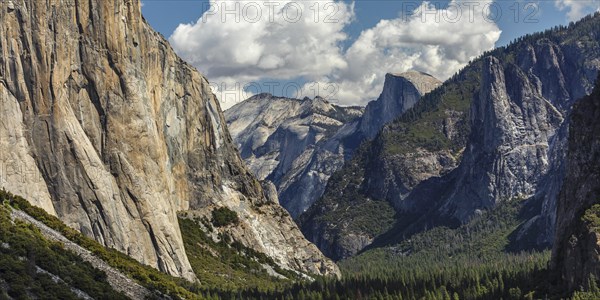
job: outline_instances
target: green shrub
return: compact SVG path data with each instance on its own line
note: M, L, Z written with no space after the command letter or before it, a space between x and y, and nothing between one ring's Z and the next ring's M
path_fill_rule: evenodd
M70 289L76 288L98 299L128 299L123 295L114 291L107 281L107 277L105 273L95 268L89 263L84 261L77 255L65 249L62 244L46 240L42 235L37 227L18 220L11 221L10 208L6 205L0 205L0 252L0 283L3 291L0 291L0 299L5 299L9 296L16 299L79 299ZM40 272L37 268L50 272L64 281L55 282L48 274Z
M582 219L588 226L590 229L596 232L600 232L600 204L595 204L584 212Z
M212 224L216 227L224 227L229 225L236 224L240 221L239 220L237 213L225 207L219 207L221 208L214 209L212 212Z
M202 295L190 291L196 285L183 279L174 277L161 272L149 266L143 265L134 259L114 249L110 249L103 246L96 241L69 227L56 217L49 214L41 208L31 205L28 201L21 197L12 194L0 189L0 201L6 201L13 207L21 210L47 226L61 233L68 239L85 248L104 261L110 266L119 270L128 276L136 280L142 285L152 290L157 290L165 294L176 298L193 299L203 299Z

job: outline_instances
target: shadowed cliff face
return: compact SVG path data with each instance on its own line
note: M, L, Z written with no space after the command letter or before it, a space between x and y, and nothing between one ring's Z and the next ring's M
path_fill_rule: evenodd
M586 284L590 275L594 275L596 279L600 278L600 207L596 206L600 204L600 76L596 82L596 87L592 95L585 97L575 105L571 118L565 179L558 201L555 242L552 255L552 268L559 273L560 277L569 290L574 290Z
M227 206L240 214L241 225L231 229L232 236L248 246L271 256L284 267L315 274L337 274L337 268L304 239L292 220L281 207L265 198L259 182L245 169L228 133L218 102L204 77L176 56L166 41L142 19L139 1L77 1L19 1L3 1L0 5L0 108L0 161L2 168L0 185L9 191L23 196L82 232L143 262L168 273L190 279L194 277L184 250L176 215L177 211L195 210L198 214L209 214L214 207Z
M368 140L373 139L385 124L395 119L403 113L413 107L422 96L442 84L439 80L428 74L415 71L409 71L399 74L386 74L383 91L377 100L370 102L367 106L358 126L358 133Z

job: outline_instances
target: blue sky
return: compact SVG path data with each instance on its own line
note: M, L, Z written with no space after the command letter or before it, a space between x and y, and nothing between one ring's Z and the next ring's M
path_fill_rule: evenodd
M554 1L504 1L496 1L502 8L503 13L498 22L503 32L497 46L505 45L513 39L525 34L543 30L556 25L568 25L567 9L559 10ZM187 0L183 1L171 0L144 0L143 13L148 22L168 39L180 23L195 23L209 6L207 0ZM372 27L382 19L391 19L397 17L403 10L402 1L368 1L364 0L356 2L355 6L357 17L355 22L349 26L348 31L351 36L356 37L363 29ZM520 15L516 18L522 22L514 22L516 10L520 6ZM439 5L447 5L448 1L432 1ZM530 13L532 22L524 23L525 19ZM524 8L529 4L535 5L536 9L532 7Z
M487 18L479 17L481 7L471 9L468 0L430 1L426 9L439 12L452 12L454 7L461 10L461 24L435 24L443 14L421 16L421 21L409 18L423 1L319 1L320 18L327 14L334 15L338 24L272 24L267 21L260 24L235 24L234 18L218 13L222 0L213 0L212 4L204 0L171 1L143 0L143 14L152 26L170 40L177 52L215 82L217 90L253 90L230 101L223 101L228 95L222 95L222 103L226 108L257 91L265 92L264 82L272 83L266 91L298 97L328 94L336 96L333 100L343 104L362 104L378 96L385 72L397 72L413 69L425 71L443 79L464 65L470 58L491 47L504 45L522 35L565 24L599 8L600 0L498 1L478 0L486 9ZM476 16L474 22L466 22L468 11ZM293 48L305 47L308 43L315 43L301 52ZM247 11L238 10L244 22ZM204 13L209 22L198 22ZM412 25L403 25L406 20L412 20ZM248 88L249 83L257 83L254 88ZM306 4L304 14L311 8ZM414 36L422 30L421 38ZM310 83L319 88L311 90ZM217 12L207 12L209 7ZM368 56L371 61L361 61ZM278 83L279 88L270 88ZM261 18L266 19L267 12Z

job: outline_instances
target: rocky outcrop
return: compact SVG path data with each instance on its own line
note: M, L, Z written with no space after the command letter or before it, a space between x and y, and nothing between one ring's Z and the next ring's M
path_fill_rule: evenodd
M600 206L600 152L600 75L593 93L579 101L575 106L571 118L565 179L560 193L556 218L556 234L553 248L551 266L558 273L563 284L571 291L586 285L591 274L600 279Z
M293 217L297 217L308 209L323 193L331 175L343 166L344 162L351 157L355 149L363 140L372 139L383 126L411 108L425 94L441 84L438 80L428 74L413 71L400 74L387 74L383 90L379 98L375 101L370 102L364 110L356 107L340 107L329 103L321 98L299 100L275 97L265 94L255 96L227 110L225 115L234 139L240 148L242 157L256 176L260 179L266 179L275 183L281 203Z
M549 170L549 143L562 123L564 118L558 109L540 93L522 70L516 66L510 64L505 67L495 57L487 57L483 62L482 86L479 95L473 102L471 112L472 132L470 140L459 167L451 176L456 179L454 184L445 194L451 195L445 201L442 211L463 222L469 218L475 210L494 206L498 202L506 199L519 198L525 199L534 195L541 179ZM542 84L553 84L541 79ZM412 198L422 198L415 194Z
M0 2L0 113L0 138L1 186L14 193L22 195L83 233L140 261L170 274L195 279L184 250L176 212L190 210L205 213L219 206L228 206L240 216L240 227L232 229L231 235L248 246L271 256L283 267L314 274L337 274L337 268L306 240L282 208L266 199L260 184L245 168L228 133L218 102L204 77L174 54L168 43L145 22L141 14L139 1L66 0L58 2L17 0Z

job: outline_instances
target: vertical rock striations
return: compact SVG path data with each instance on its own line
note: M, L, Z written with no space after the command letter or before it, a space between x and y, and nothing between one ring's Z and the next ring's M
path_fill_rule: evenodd
M600 113L600 75L593 93L579 101L575 106L571 118L565 179L560 193L556 218L556 233L551 265L559 274L563 282L570 291L586 284L590 274L600 279Z
M524 71L517 66L509 64L505 66L495 57L488 57L483 60L482 84L478 97L474 99L471 111L472 134L460 165L454 174L449 175L456 179L449 189L443 193L449 195L445 200L443 211L454 218L464 222L472 215L475 210L494 206L499 201L515 198L529 198L534 194L542 177L549 171L549 142L554 136L563 121L563 116L529 79ZM553 83L542 81L545 85ZM423 197L416 194L412 197Z
M412 214L422 214L417 221L407 227L410 233L434 225L464 223L479 210L492 208L501 201L512 199L527 199L531 202L541 202L543 206L536 208L537 214L517 232L515 239L520 243L526 243L536 246L541 243L547 247L554 227L552 216L557 190L552 184L562 179L561 166L564 159L564 147L567 135L567 117L575 100L591 90L593 79L600 66L598 59L600 52L599 43L592 43L573 49L572 41L560 42L542 37L529 43L515 44L511 50L515 58L512 62L509 55L499 53L494 56L485 57L482 61L480 88L472 103L470 112L471 132L460 163L457 168L447 175L429 180L420 185L406 199L400 211L407 210ZM536 241L526 241L526 236L534 236ZM543 228L543 224L547 224L549 228Z
M336 274L338 269L305 240L289 216L276 204L266 201L260 185L245 168L231 140L217 100L204 77L176 56L166 41L145 22L140 11L140 2L136 0L105 1L93 0L33 1L18 0L0 3L0 105L1 187L26 197L80 231L145 263L173 275L191 279L195 277L186 256L175 212L189 210L207 213L214 207L227 206L238 212L242 221L239 228L232 229L232 235L249 246L273 257L284 267L317 274Z

